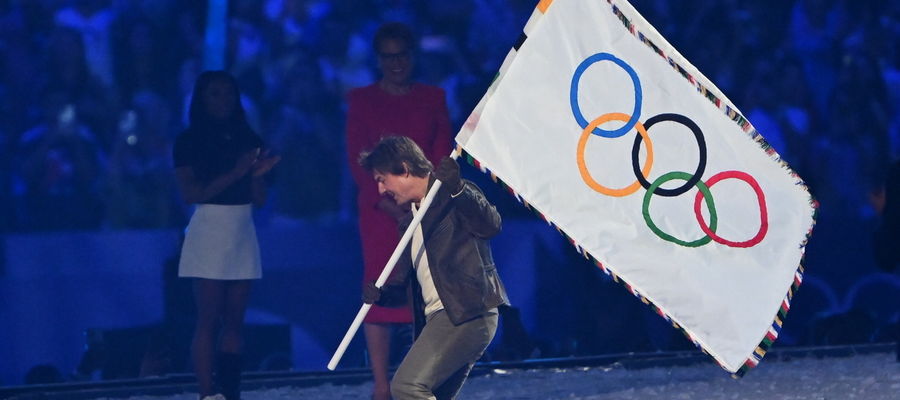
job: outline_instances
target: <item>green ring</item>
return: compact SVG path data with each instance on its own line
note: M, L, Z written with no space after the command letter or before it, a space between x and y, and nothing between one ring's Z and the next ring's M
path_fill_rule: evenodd
M649 204L655 190L662 184L670 180L679 179L687 181L693 176L685 172L675 171L664 174L656 179L646 191L643 199L642 210L643 217L650 230L662 239L671 242L687 247L698 247L707 244L712 240L710 236L706 235L699 239L689 242L683 241L668 234L659 229L653 222L649 213ZM712 196L707 185L703 181L698 181L695 185L703 194L708 209L710 213L710 230L716 233L717 225L717 216Z

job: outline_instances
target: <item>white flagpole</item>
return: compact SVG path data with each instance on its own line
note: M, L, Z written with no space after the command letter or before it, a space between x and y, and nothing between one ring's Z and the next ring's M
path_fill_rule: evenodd
M422 201L410 224L404 233L382 272L374 284L378 288L382 287L391 273L410 240L416 227L420 224L422 219L426 213L432 202L442 183L440 180L435 180L426 196ZM327 366L328 370L334 370L339 362L366 315L371 307L371 304L364 303L360 309L344 337ZM450 155L451 159L456 160L458 154L455 148Z

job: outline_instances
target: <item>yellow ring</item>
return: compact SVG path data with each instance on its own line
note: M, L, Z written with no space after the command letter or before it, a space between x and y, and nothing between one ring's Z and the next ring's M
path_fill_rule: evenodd
M641 186L640 182L636 180L630 185L624 188L618 189L605 187L594 180L588 171L584 157L585 146L588 140L592 135L593 129L603 123L613 120L619 120L625 122L629 121L630 116L622 113L608 113L597 118L585 127L578 143L577 152L577 162L580 174L585 183L594 190L602 194L614 197L622 197L633 193L638 190ZM653 161L653 153L652 144L649 135L641 122L637 122L635 126L638 132L641 136L647 152L647 156L646 163L642 169L642 173L646 179L651 169Z

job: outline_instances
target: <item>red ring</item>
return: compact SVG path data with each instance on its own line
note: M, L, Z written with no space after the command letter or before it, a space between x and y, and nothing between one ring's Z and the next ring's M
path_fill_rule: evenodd
M722 244L732 247L746 248L754 246L762 241L766 234L768 229L768 216L764 193L756 180L750 175L746 173L738 171L723 171L711 177L705 182L707 186L711 188L716 182L729 178L733 178L741 180L749 184L756 194L760 209L760 229L754 237L749 240L741 242L730 241L719 236L711 230L703 219L701 212L701 202L704 196L699 190L695 198L694 209L696 218L703 232L715 241Z

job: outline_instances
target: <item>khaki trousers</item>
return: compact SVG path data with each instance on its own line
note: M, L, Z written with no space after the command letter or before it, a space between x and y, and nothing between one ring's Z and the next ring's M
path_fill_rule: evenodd
M478 360L493 338L498 325L498 314L496 309L492 309L483 316L465 322L457 326L450 321L444 310L440 310L429 316L422 332L414 343L394 375L391 384L391 392L395 400L407 400L454 399L458 393L474 364Z

